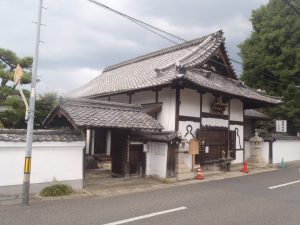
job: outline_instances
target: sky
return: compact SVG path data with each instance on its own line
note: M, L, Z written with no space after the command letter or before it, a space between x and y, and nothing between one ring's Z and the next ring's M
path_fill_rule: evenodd
M38 77L40 81L37 85L38 93L53 92L63 95L89 81L100 74L105 67L132 58L173 45L172 43L155 35L131 22L91 3L87 0L44 0L44 7L48 9L43 10L42 21L41 39L40 54L38 68ZM238 55L239 51L237 45L244 41L251 33L252 28L250 20L251 12L269 1L266 0L152 0L98 0L102 3L131 16L188 40L194 39L222 29L226 39L226 46L231 58L241 61ZM33 56L36 33L36 25L32 22L37 20L38 0L0 0L0 13L1 17L0 24L0 48L10 49L20 56ZM241 69L240 65L233 63L239 75Z

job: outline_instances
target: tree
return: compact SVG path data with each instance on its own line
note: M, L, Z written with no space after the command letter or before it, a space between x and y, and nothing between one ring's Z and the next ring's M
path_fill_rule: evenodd
M20 58L12 51L0 48L0 106L4 106L8 108L4 112L0 112L0 128L26 128L25 113L25 106L18 90L16 90L16 86L13 81L14 75L14 71L18 63L20 64L24 71L24 74L21 81L22 85L31 84L31 68L33 60L31 57ZM57 104L57 93L46 93L43 95L38 95L36 101L35 123L35 127L40 128L44 119L47 115ZM29 90L23 90L28 102L29 98Z
M57 106L58 102L58 97L56 93L52 92L48 92L43 95L39 96L36 101L36 106L35 123L36 127L41 127L43 121L50 112Z
M13 52L9 50L0 48L0 106L6 106L10 108L0 114L0 124L6 128L21 128L25 127L25 122L24 118L25 114L25 109L24 104L18 90L16 90L16 86L13 82L14 75L14 71L18 63L24 70L24 74L21 81L22 84L30 84L31 78L31 67L33 60L31 57L20 58ZM28 90L24 92L28 97Z
M268 4L252 12L251 19L253 30L249 38L240 44L241 56L244 64L242 78L248 86L257 89L263 89L270 95L283 96L283 103L279 107L265 109L267 113L274 118L288 120L289 133L294 134L300 130L300 16L286 1L280 0L270 0ZM300 1L298 0L294 3L300 5Z

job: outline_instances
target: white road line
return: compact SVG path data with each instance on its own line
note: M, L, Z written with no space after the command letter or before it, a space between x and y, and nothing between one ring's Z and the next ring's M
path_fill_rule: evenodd
M117 225L126 223L135 221L140 220L147 218L156 216L169 213L178 211L187 209L187 207L180 207L172 209L171 209L157 212L136 217L131 218L110 223L104 224L102 225Z
M291 182L278 185L274 186L268 187L270 189L274 189L286 186L298 183L300 183L300 180L295 181Z

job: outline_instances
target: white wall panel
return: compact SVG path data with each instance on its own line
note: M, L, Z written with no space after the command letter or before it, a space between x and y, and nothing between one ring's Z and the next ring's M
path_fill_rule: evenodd
M113 102L125 103L128 104L129 102L129 96L127 94L124 94L120 95L114 95L110 97L110 101Z
M175 89L167 88L165 88L159 92L159 96L158 101L163 103L162 107L162 111L159 113L157 118L158 120L162 125L165 129L163 130L168 131L174 131L175 129L175 110L176 102Z
M156 92L152 91L144 91L140 92L137 92L132 95L131 99L131 103L134 104L142 104L151 103L155 103L156 97Z
M57 181L83 180L83 148L85 144L84 142L33 142L31 173L31 183L43 183ZM25 151L25 143L13 142L0 142L0 186L19 185L23 183L23 175Z
M183 116L200 117L200 94L195 90L185 88L185 89L180 90L180 103L181 101L180 108L180 115Z

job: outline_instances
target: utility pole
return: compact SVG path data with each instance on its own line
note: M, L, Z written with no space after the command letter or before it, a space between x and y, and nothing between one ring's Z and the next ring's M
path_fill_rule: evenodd
M40 39L40 35L41 21L43 5L43 0L39 0L38 16L38 20L36 24L37 26L36 40L35 47L35 53L34 57L32 74L31 83L31 87L29 104L28 117L27 129L26 148L25 156L24 175L23 183L22 202L23 205L28 205L29 203L30 178L31 166L32 143L33 135L34 116L35 108L36 86L37 71L39 51Z

